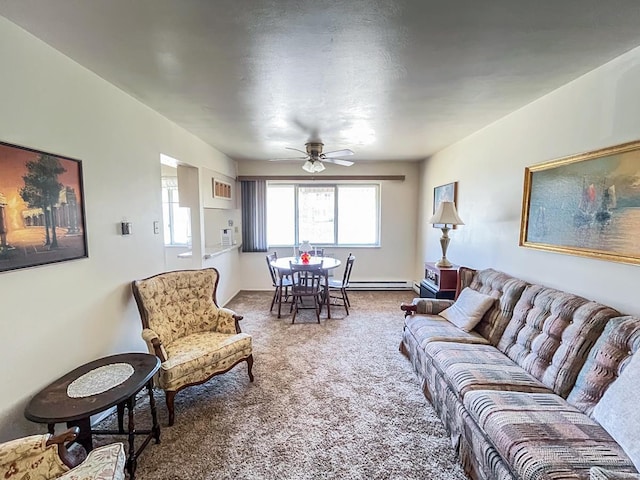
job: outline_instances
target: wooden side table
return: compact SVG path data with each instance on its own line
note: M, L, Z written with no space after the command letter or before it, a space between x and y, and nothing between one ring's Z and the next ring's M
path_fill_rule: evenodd
M81 430L76 441L82 445L88 453L93 449L92 434L127 435L129 450L126 466L130 480L134 480L137 458L153 437L160 444L160 428L157 418L155 402L153 396L153 376L160 367L160 361L156 356L145 353L125 353L105 357L80 366L47 386L33 397L25 409L25 417L34 422L47 424L49 433L54 434L55 424L65 422L69 427L76 426ZM67 392L68 386L75 380L97 368L118 363L129 364L133 369L131 376L120 384L101 393L84 397L70 397ZM134 420L134 410L136 395L146 386L148 391L152 422L152 430L136 430ZM118 430L93 430L90 423L90 416L104 411L115 406L117 407L118 417ZM146 435L141 446L136 450L134 442L135 435ZM128 411L128 419L127 432L124 428L124 417L125 407Z
M458 279L458 265L452 265L452 267L444 268L436 267L434 262L427 262L425 265L425 278L421 281L420 288L420 297L425 298L454 299L457 287Z

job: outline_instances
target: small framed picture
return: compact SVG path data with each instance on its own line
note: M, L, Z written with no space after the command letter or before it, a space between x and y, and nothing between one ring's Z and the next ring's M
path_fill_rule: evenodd
M453 182L435 187L434 190L433 213L435 213L437 209L441 202L446 201L450 201L456 203L457 199L457 182ZM434 224L432 228L441 228L441 225ZM455 225L453 228L456 229Z

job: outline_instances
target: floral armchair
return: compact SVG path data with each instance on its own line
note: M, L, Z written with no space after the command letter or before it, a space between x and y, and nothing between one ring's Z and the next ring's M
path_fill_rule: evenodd
M55 479L78 480L121 480L125 478L124 468L126 460L123 443L115 443L96 448L89 453L84 461L77 466L65 448L65 442L72 441L78 435L78 428L74 427L57 436L53 436L49 434L37 435L17 439L0 444L0 478L14 480L42 480Z
M253 361L251 336L240 331L239 322L243 317L228 309L218 307L216 297L219 274L215 267L198 270L184 270L163 273L132 283L133 292L143 324L142 336L147 344L150 353L157 355L162 362L157 378L158 386L165 390L167 407L169 412L169 426L173 425L175 418L174 400L177 393L188 386L204 383L214 376L228 371L240 362L247 361L249 379L253 381L252 367Z

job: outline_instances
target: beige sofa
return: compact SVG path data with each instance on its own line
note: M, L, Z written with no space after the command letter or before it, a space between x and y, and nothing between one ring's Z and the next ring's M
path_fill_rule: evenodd
M401 307L405 312L405 322L400 350L409 358L422 383L423 390L444 423L466 472L472 479L576 479L637 478L635 465L640 464L640 450L638 446L640 418L627 397L634 392L633 382L640 378L640 355L634 355L640 347L640 319L622 315L614 309L568 293L529 283L491 269L477 271L462 267L458 293L492 297L485 312L478 315L479 323L465 331L444 317L451 317L454 301L419 299Z

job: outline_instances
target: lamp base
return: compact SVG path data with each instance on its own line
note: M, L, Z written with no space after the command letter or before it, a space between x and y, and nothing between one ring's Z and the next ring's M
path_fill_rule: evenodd
M442 257L440 260L435 263L435 266L439 268L448 268L453 266L453 265L446 257Z

